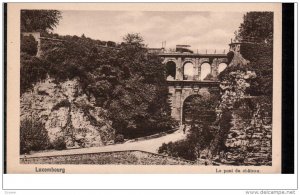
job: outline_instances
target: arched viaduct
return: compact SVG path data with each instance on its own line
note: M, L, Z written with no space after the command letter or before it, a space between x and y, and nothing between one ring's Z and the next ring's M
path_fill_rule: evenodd
M220 72L226 68L228 61L226 54L205 54L183 53L160 53L159 56L163 58L163 62L167 67L167 75L168 73L167 81L169 89L171 106L172 110L171 114L173 118L181 122L182 124L183 108L184 102L186 98L192 95L209 96L213 93L219 93L219 82L217 77Z

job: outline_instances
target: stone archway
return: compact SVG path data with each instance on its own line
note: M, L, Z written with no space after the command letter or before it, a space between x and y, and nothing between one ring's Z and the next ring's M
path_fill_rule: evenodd
M206 96L205 96L198 94L194 94L189 96L183 101L182 108L181 124L191 124L191 122L200 121L205 122L209 122L210 123L216 120L216 114L214 106L210 103L211 99L210 100L210 95Z
M201 64L200 67L200 80L202 81L206 79L208 75L210 75L212 70L211 66L212 65L207 62L205 62Z
M190 112L192 112L191 103L192 103L196 100L197 101L202 97L198 94L194 94L189 96L183 101L182 107L182 111L181 122L182 124L186 124L190 122L191 120L192 122L192 116L190 115L194 114Z
M168 61L166 64L166 72L167 80L176 80L176 63L173 61Z
M184 105L186 101L187 100L192 97L200 96L201 97L204 99L209 99L211 95L209 89L210 88L205 87L201 87L197 89L190 88L186 88L182 89L181 95L180 108L180 121L181 125L183 121L184 109Z
M194 68L194 64L192 62L188 61L184 63L183 66L183 80L193 80L195 75Z
M219 64L218 67L218 74L225 70L226 69L228 65L225 63L223 62Z

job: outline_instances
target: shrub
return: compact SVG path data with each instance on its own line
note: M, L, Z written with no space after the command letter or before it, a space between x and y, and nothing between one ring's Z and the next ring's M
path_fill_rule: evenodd
M224 131L222 132L227 133L230 129L232 126L231 122L232 120L232 112L228 110L227 110L223 111L223 112L220 119L220 127L221 131Z
M212 146L213 150L212 149L213 154L218 154L222 151L226 150L227 148L225 144L226 140L228 136L229 130L231 129L232 125L232 112L228 110L223 110L223 112L220 118L219 123L219 130L216 135L215 139Z
M164 143L162 145L157 152L161 153L175 157L179 157L187 160L191 160L193 161L200 157L201 152L205 149L209 147L210 144L214 137L214 136L211 131L211 128L207 125L197 125L192 127L190 130L186 140L182 140L175 142L169 142L168 144Z
M197 159L195 152L195 147L187 140L182 140L180 141L174 142L170 142L167 144L164 143L159 149L158 152L164 154L174 157L179 157L188 160L192 160L192 161Z
M20 152L21 154L28 153L31 151L36 151L43 150L47 149L51 147L48 135L43 123L39 121L34 121L31 119L26 119L22 121L21 120L20 131Z
M66 144L63 137L60 137L56 139L52 144L54 149L57 150L62 150L66 149Z
M124 141L124 135L120 134L117 134L115 138L115 143L123 143Z
M33 84L46 78L48 69L47 66L47 62L41 59L34 56L30 56L29 54L25 53L21 53L20 63L21 67L20 72L20 86L21 94L32 87Z
M108 47L116 47L116 43L112 41L108 41L107 44Z
M27 53L28 54L32 56L35 56L37 53L37 49L38 43L32 35L28 36L22 36L21 39L21 52Z

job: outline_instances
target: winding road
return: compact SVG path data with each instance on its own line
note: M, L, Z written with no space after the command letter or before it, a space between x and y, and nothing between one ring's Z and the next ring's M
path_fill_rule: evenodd
M174 132L160 137L149 139L139 141L127 142L120 144L111 145L100 147L81 148L77 149L73 149L58 151L39 152L30 154L31 155L26 155L26 157L36 157L55 156L62 155L83 154L93 153L106 152L118 151L133 150L138 150L145 151L153 153L158 153L158 148L164 143L172 142L184 139L186 138L186 134L179 130L178 130ZM20 158L25 157L25 155L21 155Z

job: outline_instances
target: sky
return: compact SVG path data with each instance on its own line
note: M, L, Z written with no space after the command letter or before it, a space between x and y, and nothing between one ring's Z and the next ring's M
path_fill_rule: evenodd
M228 51L231 38L234 38L234 33L242 22L244 13L242 12L179 12L145 11L141 12L137 11L62 11L62 18L54 32L63 35L75 35L80 36L83 34L87 37L107 41L122 42L122 37L128 33L140 33L148 47L152 47L157 48L162 46L162 41L166 41L166 48L174 48L178 44L186 44L191 45L191 49L200 53L215 53L213 52L222 53Z

